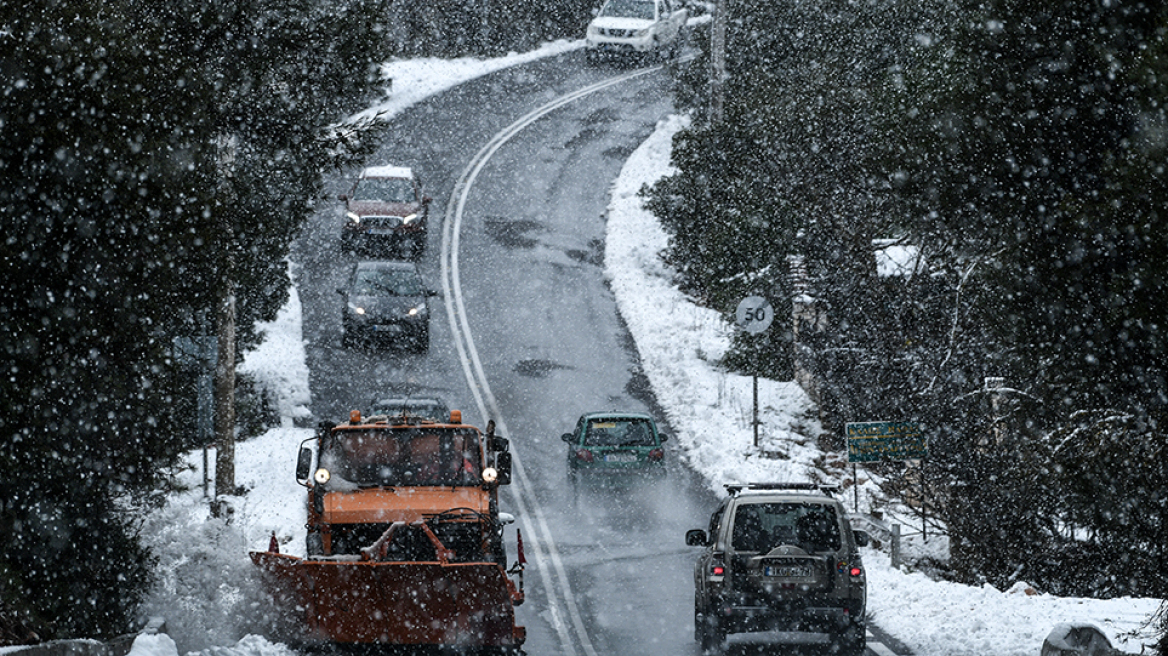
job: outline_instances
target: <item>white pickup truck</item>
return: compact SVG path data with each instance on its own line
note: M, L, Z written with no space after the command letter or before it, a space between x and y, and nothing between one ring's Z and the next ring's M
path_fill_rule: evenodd
M586 41L586 58L589 63L595 63L605 57L641 56L662 58L676 57L682 44L688 13L681 0L607 0L587 28Z

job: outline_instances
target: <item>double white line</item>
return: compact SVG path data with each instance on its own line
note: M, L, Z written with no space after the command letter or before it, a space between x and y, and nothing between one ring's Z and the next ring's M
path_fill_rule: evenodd
M462 221L468 196L477 176L500 147L525 128L556 109L603 89L660 70L660 65L638 70L585 87L560 97L527 114L500 132L474 156L455 185L444 217L441 248L441 275L447 316L464 374L484 424L489 419L494 419L502 435L512 435L489 385L471 333L461 291L459 253ZM567 656L576 656L579 648L587 656L597 656L580 615L563 562L547 524L545 514L532 491L532 485L523 468L519 449L513 451L513 480L510 497L527 537L525 544L530 552L529 558L536 566L548 602L551 621L561 643L561 653Z

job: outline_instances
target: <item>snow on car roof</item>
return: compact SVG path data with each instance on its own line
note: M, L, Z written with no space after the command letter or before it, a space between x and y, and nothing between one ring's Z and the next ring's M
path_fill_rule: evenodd
M413 179L412 169L408 167L384 165L386 166L378 166L368 167L363 170L361 177L366 178L404 178Z

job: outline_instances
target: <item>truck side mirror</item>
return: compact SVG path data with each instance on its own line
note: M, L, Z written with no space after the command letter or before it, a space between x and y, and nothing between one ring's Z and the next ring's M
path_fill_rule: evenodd
M505 452L509 452L509 439L499 436L492 436L490 446L490 450L501 453Z
M496 469L498 475L496 481L498 485L507 485L511 483L512 473L512 454L507 451L503 451L496 454Z
M869 534L864 531L860 530L853 530L853 533L857 546L862 547L868 546L870 542L870 538Z
M693 529L686 532L685 537L685 541L688 546L706 546L708 543L704 530L700 529Z
M561 435L561 440L567 443L571 443L574 438L573 434L569 433L565 433Z
M304 484L310 476L313 454L311 449L306 446L302 446L299 452L296 468L296 478L299 483Z

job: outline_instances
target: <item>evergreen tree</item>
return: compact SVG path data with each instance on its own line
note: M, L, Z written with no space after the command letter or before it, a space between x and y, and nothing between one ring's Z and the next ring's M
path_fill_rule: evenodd
M171 411L174 400L196 393L171 356L174 337L200 332L195 318L209 308L224 251L235 255L242 327L273 316L286 297L286 248L313 205L324 169L360 155L369 143L329 128L379 88L377 65L388 52L380 23L382 2L147 3L19 0L0 6L0 122L7 134L0 146L0 172L7 183L0 191L0 312L5 328L0 344L4 375L0 383L0 463L8 473L0 484L0 608L43 637L109 637L128 630L134 607L150 580L151 557L137 542L132 510L164 482L184 451L194 446L195 432ZM224 161L224 136L233 140L235 160Z
M923 337L938 324L927 313L935 303L936 285L913 283L903 290L877 278L873 239L904 235L886 180L871 163L873 116L882 111L878 90L912 52L914 38L929 23L931 8L893 0L881 2L772 3L728 2L727 71L724 118L711 124L707 115L708 41L699 41L704 54L680 77L678 98L701 119L674 140L674 164L680 171L652 188L647 205L661 220L671 237L666 259L680 271L682 286L714 307L729 312L746 293L765 292L785 317L789 307L788 256L802 256L811 277L813 293L831 328L805 338L817 341L802 357L818 377L829 423L868 419L909 398L903 344L927 344ZM782 336L768 351L772 365L763 369L790 378L791 332L775 331ZM746 363L755 359L744 342L727 360ZM872 363L889 365L877 372ZM924 305L911 294L925 295Z
M971 490L987 483L978 472L992 472L991 484L999 489L1055 491L1057 503L1013 503L1008 495L983 505L953 504L948 513L950 528L963 543L963 558L953 559L963 577L1006 585L1019 576L1055 591L1083 594L1134 593L1146 585L1163 586L1162 578L1135 555L1147 541L1141 522L1109 521L1089 508L1106 498L1114 517L1134 503L1162 524L1161 499L1168 488L1162 469L1126 466L1121 473L1099 465L1141 462L1163 430L1168 359L1158 310L1168 304L1163 253L1166 247L1163 125L1164 9L1143 3L991 2L962 5L964 17L904 74L895 95L908 120L889 123L891 174L921 233L947 245L950 259L983 262L974 283L983 289L972 320L991 335L982 364L955 362L956 369L991 371L1040 403L1028 411L1029 424L1016 426L1010 448L977 449L981 433L972 423L950 425L955 433L936 454L955 489ZM984 526L987 511L1005 526L1019 526L1004 539ZM1103 579L1082 576L1069 562L1094 562ZM1045 460L1019 457L1027 453L1045 454Z

